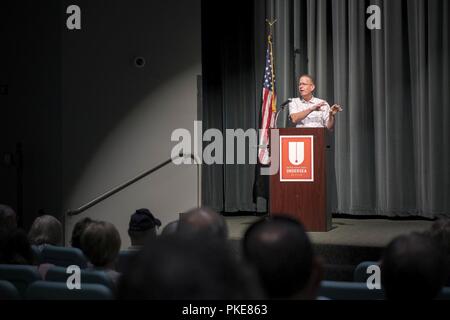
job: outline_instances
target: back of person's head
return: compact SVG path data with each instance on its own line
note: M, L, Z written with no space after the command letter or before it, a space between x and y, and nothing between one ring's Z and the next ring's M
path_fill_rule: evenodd
M448 218L441 218L433 223L428 233L431 237L439 243L444 251L447 255L450 255L450 219Z
M161 226L161 221L155 217L148 209L144 208L135 211L130 218L128 232L131 242L133 246L138 246L142 245L147 237L154 238L157 236L157 228Z
M33 252L26 233L20 229L8 229L4 228L0 230L0 264L16 264L29 265L33 264L34 260Z
M229 250L224 241L208 238L197 237L187 238L174 235L155 238L153 241L147 241L143 248L135 258L123 275L119 287L119 298L126 299L177 300L208 299L251 299L262 298L256 278L251 275L245 265L239 264Z
M226 222L223 216L211 209L204 207L196 208L180 215L177 230L180 235L185 237L196 236L201 236L210 237L218 239L226 240L228 236L228 230Z
M95 267L108 268L112 268L120 249L121 241L119 233L113 224L103 221L93 221L86 228L81 237L81 249L89 260Z
M71 246L76 248L81 249L81 237L83 233L89 224L93 222L93 220L88 217L85 217L79 221L75 224L72 233L71 242Z
M246 231L243 241L243 252L244 256L256 269L261 280L262 285L270 298L295 298L315 299L322 275L321 274L321 266L315 257L311 243L301 223L288 217L277 216L261 220L255 223Z
M387 299L434 299L440 291L443 285L445 277L445 264L442 252L437 244L434 240L427 235L416 233L406 235L402 235L392 240L384 250L381 263L381 280Z
M438 243L442 251L445 258L447 274L446 286L450 286L450 218L441 218L432 224L431 228L427 233L430 237Z
M166 236L175 235L178 231L178 220L176 220L168 223L163 229L161 233L162 236Z
M0 204L0 229L2 228L9 229L13 229L17 228L17 217L15 211L10 207L6 205L2 204Z
M62 244L62 226L60 222L54 217L50 215L43 215L36 218L33 223L28 234L29 240L32 245L44 245L46 244L58 246Z

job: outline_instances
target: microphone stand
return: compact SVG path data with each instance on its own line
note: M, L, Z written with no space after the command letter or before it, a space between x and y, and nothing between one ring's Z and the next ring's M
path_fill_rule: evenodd
M286 106L282 106L277 110L274 123L274 129L277 129L278 128L277 124L277 120L280 113L280 112L284 110L288 105L284 105Z
M277 112L276 113L274 122L274 126L269 129L278 129L277 120L280 113L282 111L288 106L289 106L289 104L285 104L278 108ZM270 146L268 146L268 150L270 156L271 153Z
M273 127L269 127L269 129L276 129L278 128L277 124L277 120L280 112L286 108L289 104L291 101L291 99L290 99L284 103L278 109L275 116L274 125ZM270 146L259 145L258 143L258 148L267 148L270 156Z
M290 104L286 104L280 107L279 107L276 113L274 123L274 127L269 129L276 129L278 128L277 124L277 120L280 113L282 111ZM269 158L271 155L271 147L269 144L267 148L268 150L269 154ZM270 197L268 197L267 202L267 208L270 208ZM270 186L269 185L269 190L270 190ZM269 192L270 195L270 191Z

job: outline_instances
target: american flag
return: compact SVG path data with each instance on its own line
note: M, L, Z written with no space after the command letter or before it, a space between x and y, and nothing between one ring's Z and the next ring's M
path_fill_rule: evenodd
M259 139L258 156L260 164L266 165L270 163L268 146L269 142L268 129L274 127L274 118L276 111L276 103L275 80L272 49L272 39L269 34L266 56L266 60L264 76L264 80L262 94L262 105L261 114L262 116Z

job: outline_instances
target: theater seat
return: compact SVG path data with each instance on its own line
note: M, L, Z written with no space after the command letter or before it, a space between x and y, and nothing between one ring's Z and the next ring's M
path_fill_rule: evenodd
M57 266L67 267L71 265L77 265L82 269L87 267L87 260L83 253L80 249L71 247L63 247L48 245L43 248L41 255L41 263L46 263L53 264Z
M436 299L439 300L450 300L450 287L444 287L441 292L437 297Z
M35 245L31 245L32 253L33 251L33 256L35 260L34 264L38 265L41 264L41 250Z
M26 293L26 299L31 300L110 300L114 298L110 289L103 285L97 284L82 284L80 289L68 289L66 283L46 281L37 281L30 285Z
M18 291L21 296L23 297L29 285L34 282L42 279L40 275L37 270L37 266L23 265L6 265L2 264L0 267L0 280L4 280L8 281L13 284Z
M371 274L367 274L367 270L369 266L374 265L375 265L379 266L379 262L371 261L364 261L366 262L361 262L361 263L357 265L353 273L353 281L356 282L363 282L365 283L370 275Z
M81 285L86 284L100 284L105 286L114 291L115 290L115 286L110 276L106 272L97 270L82 270L80 275L81 279ZM66 283L67 279L71 274L66 272L66 268L54 266L50 268L47 272L45 280L47 281L60 282Z
M0 300L17 300L21 298L18 290L17 289L11 282L3 280L0 280Z
M322 281L321 284L318 295L322 297L326 297L335 300L379 300L384 299L384 294L383 290L376 290L378 289L370 290L367 288L366 283L347 282L333 281Z

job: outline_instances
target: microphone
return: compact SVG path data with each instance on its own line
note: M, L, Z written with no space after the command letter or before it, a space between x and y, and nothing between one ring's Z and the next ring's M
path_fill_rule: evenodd
M289 99L287 100L280 105L281 108L283 108L290 104L292 100L293 99Z
M292 99L289 99L287 100L281 104L279 110L276 111L275 122L275 128L277 128L277 120L279 115L282 110L283 112L286 107L287 106L291 103Z

